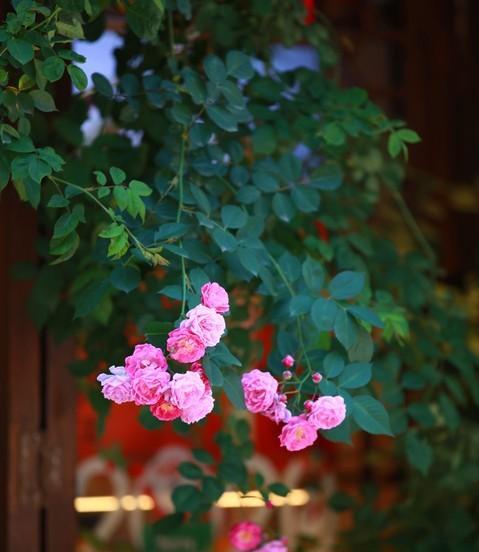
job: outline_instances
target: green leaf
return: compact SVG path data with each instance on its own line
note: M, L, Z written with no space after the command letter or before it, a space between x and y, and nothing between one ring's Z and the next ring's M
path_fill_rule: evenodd
M165 9L163 1L159 0L135 0L135 2L126 4L126 15L128 23L133 32L141 39L145 39L151 41L156 39L162 23Z
M159 241L174 238L178 239L182 236L187 233L190 228L191 227L184 223L166 223L161 225L159 229L155 234L155 240Z
M390 155L394 158L398 156L401 151L403 146L402 142L399 138L395 133L391 133L388 139L388 151Z
M342 356L338 353L333 351L327 354L323 361L323 367L325 374L328 378L334 378L341 374L345 367L345 362Z
M318 293L322 287L324 280L324 270L322 264L318 261L308 256L303 263L302 268L302 274L306 284L309 289L314 293Z
M338 123L333 122L328 124L322 129L321 134L324 138L327 143L336 146L344 144L346 139L346 135L344 131Z
M433 460L433 450L429 444L423 439L421 439L412 433L407 433L405 437L405 450L409 463L424 475L428 473Z
M214 106L208 106L206 110L209 117L214 123L222 129L229 132L234 132L238 129L237 125L237 121L235 117L228 111L222 107Z
M226 66L228 74L239 79L251 79L254 75L254 70L251 62L250 57L239 51L232 50L227 53L226 60Z
M314 302L311 309L311 316L314 323L320 331L329 331L333 329L338 312L338 308L335 302L321 297Z
M53 236L55 238L60 238L65 236L71 232L75 230L79 223L79 219L75 214L71 213L65 213L59 217L55 224Z
M395 134L398 138L400 140L403 142L410 143L417 143L421 141L421 139L419 135L414 131L410 129L399 129Z
M10 55L17 61L21 64L24 65L31 61L34 56L34 49L31 43L21 39L15 38L10 38L7 43L7 48Z
M213 502L219 499L223 493L225 489L224 484L218 479L214 477L210 476L203 477L203 485L202 487L203 493L207 499Z
M96 90L100 94L110 99L114 96L114 91L112 86L108 79L103 75L99 73L92 73L92 80Z
M80 91L82 91L86 89L88 85L88 80L87 76L82 69L77 66L71 64L67 66L67 71L71 79L74 86Z
M125 172L121 169L117 167L111 167L109 170L110 175L113 181L116 186L120 185L125 181L126 177L126 176Z
M246 103L245 99L242 94L240 89L231 81L228 80L221 84L219 88L221 92L227 101L230 106L234 109L238 109L240 110L245 108Z
M146 429L151 431L160 429L164 423L153 416L151 412L149 407L146 406L141 408L139 415L139 421L141 425Z
M43 90L34 90L29 93L33 101L35 108L43 112L52 112L57 110L52 96L47 92Z
M348 350L356 343L358 336L358 327L352 318L348 315L346 311L339 309L334 324L334 330L336 337L341 344Z
M33 155L30 159L28 167L28 172L31 178L36 182L40 183L44 177L50 175L52 171L50 166L39 158L34 156Z
M61 208L65 207L69 205L69 200L64 197L58 194L54 194L50 199L47 205L47 207L54 208Z
M336 275L329 284L328 288L333 298L338 300L349 299L358 295L364 287L365 283L365 277L363 272L345 271Z
M99 282L97 281L89 285L86 289L81 292L80 296L76 298L75 303L76 306L75 311L74 318L84 317L88 315L100 305L102 300L108 292L110 288L108 282L104 281Z
M246 224L248 220L248 216L246 212L238 206L232 205L226 205L221 208L221 216L223 224L226 228L232 228L237 229L242 227Z
M275 192L279 187L278 182L273 176L267 173L263 172L253 172L252 178L254 185L262 191L267 193L271 192Z
M59 264L68 260L75 254L80 244L80 240L79 236L76 232L72 232L61 238L54 238L50 241L49 248L49 253L58 257L49 264L53 265Z
M176 512L193 512L199 509L202 500L200 491L194 485L179 485L173 490L172 499Z
M237 246L237 241L235 237L229 232L221 228L216 227L209 231L213 239L220 248L222 252L231 251L235 250Z
M191 450L194 458L201 463L206 464L212 464L214 463L214 459L212 455L207 451L203 449L199 448L195 448Z
M314 174L312 179L310 185L316 188L327 191L333 191L340 187L342 183L342 172L340 166L333 162L326 162L320 166L318 170Z
M115 288L127 293L137 288L141 280L140 274L138 270L134 268L126 266L119 266L114 269L110 275L110 281Z
M216 363L211 359L206 356L202 360L203 367L208 378L211 384L216 387L222 387L224 380L223 375L220 369Z
M243 390L241 383L241 378L237 373L230 370L225 373L224 380L224 389L227 396L233 405L234 406L239 409L245 409Z
M129 184L129 189L137 195L143 197L151 195L152 191L152 189L145 183L141 181L137 180L131 180Z
M360 428L372 434L382 434L392 436L390 425L389 416L383 405L378 401L369 395L358 395L353 398L353 406L352 415L354 420Z
M65 68L65 64L63 60L59 57L55 56L50 56L45 60L41 66L41 70L46 79L51 82L55 82L59 80L63 76Z
M289 494L290 490L285 484L278 482L274 482L276 483L271 483L268 487L269 492L270 492L282 497L286 497Z
M352 306L347 308L349 312L358 319L365 321L376 327L380 328L384 328L384 324L374 311L362 306Z
M294 216L295 212L294 206L287 195L280 192L274 194L272 203L273 209L278 218L285 222L289 222Z
M310 310L312 302L313 302L313 298L307 295L296 295L291 298L289 305L289 309L290 315L294 317L302 315L306 313Z
M201 468L195 464L191 462L181 462L178 468L179 473L184 477L188 479L199 479L203 477L203 472Z
M253 151L257 154L268 155L272 154L275 150L277 145L275 132L271 126L267 125L263 125L256 129L253 133L252 137L252 141Z
M203 64L204 70L209 80L216 84L222 84L226 79L227 75L225 66L222 60L218 57L214 55L210 55L205 58Z
M372 376L371 363L353 363L348 365L347 365L340 375L338 383L339 387L347 389L355 389L365 386L371 379Z

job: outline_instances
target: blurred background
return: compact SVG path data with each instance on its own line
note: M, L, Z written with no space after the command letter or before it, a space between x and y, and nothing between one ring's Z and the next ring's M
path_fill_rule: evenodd
M72 355L72 346L54 347L48 335L35 331L25 307L30 285L11 278L11 267L17 262L35 258L34 243L40 230L34 213L7 191L0 200L1 363L4 375L0 393L2 450L10 453L0 455L2 506L0 533L23 531L23 550L49 551L136 550L144 538L144 523L170 511L169 490L178 481L177 462L190 458L189 442L168 428L152 433L138 424L134 407L114 405L101 440L96 437L96 414L84 397L78 394L65 366ZM344 84L362 86L390 117L402 119L420 134L423 142L412 147L403 196L429 241L433 244L443 270L439 281L455 293L472 320L471 347L479 354L479 148L479 41L477 35L479 3L475 0L320 0L315 5L335 29L342 58L339 77ZM353 447L321 442L316 456L283 453L277 445L275 427L267 419L253 420L258 453L253 463L269 480L281 480L295 491L270 510L254 500L241 501L235 493L226 493L213 513L215 550L229 550L225 537L228 527L238 519L272 520L280 532L294 541L298 534L304 550L331 550L338 531L348 529L354 521L350 514L333 511L326 502L341 489L359 495L367 481L381 482L377 508L388 509L398 497L401 468L392 462L372 470L366 458L392 447L390 439L358 434ZM94 64L86 70L101 72L115 78L114 48L121 43L121 22L116 15L111 17L110 28L98 41L76 46ZM393 198L384 197L375 223L392 229L404 250L411 245ZM277 44L277 66L318 63L305 44L288 51ZM196 550L193 538L183 531L181 536L171 536L156 544L163 551ZM213 435L219 422L212 417L194 437L214 452ZM93 111L83 128L84 140L93 137L99 124ZM126 331L131 346L139 339L133 328ZM38 453L44 457L43 472L38 474ZM268 331L256 337L268 345ZM319 538L321 545L307 544ZM305 2L311 11L315 3ZM81 359L81 349L73 353Z

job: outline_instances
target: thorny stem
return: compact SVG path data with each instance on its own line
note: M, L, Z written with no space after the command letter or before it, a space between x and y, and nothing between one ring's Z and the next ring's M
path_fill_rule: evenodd
M176 218L176 222L179 223L181 219L181 215L183 207L183 201L184 189L183 182L184 170L185 154L186 136L183 134L181 143L178 176L178 192L179 196L177 213ZM184 256L181 256L182 285L182 294L181 315L185 315L186 305L186 273L185 260ZM182 242L180 239L180 246L182 246Z

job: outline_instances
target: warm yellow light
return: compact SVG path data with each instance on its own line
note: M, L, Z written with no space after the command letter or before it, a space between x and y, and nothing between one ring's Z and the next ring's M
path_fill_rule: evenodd
M233 491L226 491L215 504L221 508L237 508L260 507L264 507L265 503L259 491L251 491L246 494ZM273 506L279 507L286 506L302 506L308 503L310 499L309 493L303 489L293 489L284 497L272 493L268 496Z
M144 510L152 510L154 507L154 501L150 496L146 495L132 496L134 495L126 495L120 498L109 496L76 497L74 501L75 510L80 513L95 513L116 511L122 509L128 511L132 511L137 509Z

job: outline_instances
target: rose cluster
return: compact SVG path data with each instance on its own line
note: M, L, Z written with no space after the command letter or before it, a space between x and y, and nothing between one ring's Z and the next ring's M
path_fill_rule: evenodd
M213 410L214 400L210 383L199 360L205 353L206 347L212 347L218 344L225 329L225 322L222 315L229 310L228 293L216 283L206 283L201 290L201 304L190 310L178 328L170 332L167 341L167 348L170 358L180 363L191 364L187 372L170 374L167 360L162 350L150 344L141 344L136 346L133 353L125 359L124 367L111 366L109 374L100 374L97 379L101 383L103 396L117 403L133 402L137 405L148 405L152 414L161 421L169 421L179 418L187 424L199 421Z
M271 541L264 542L264 537L263 532L260 526L253 522L247 521L236 523L231 529L229 535L229 539L232 546L237 550L243 552L287 552L287 542L285 538Z
M287 396L279 391L279 383L270 373L261 371L256 368L242 375L242 384L246 408L253 413L261 413L275 422L284 424L279 438L280 444L290 451L298 451L312 445L316 439L318 430L327 430L336 427L342 423L346 416L346 406L344 400L341 396L322 396L314 400L305 401L305 410L301 414L293 416L287 405ZM284 366L291 367L295 361L289 354L283 361ZM313 374L312 379L316 384L321 380L320 374ZM286 370L283 374L285 380L291 379L291 373Z

